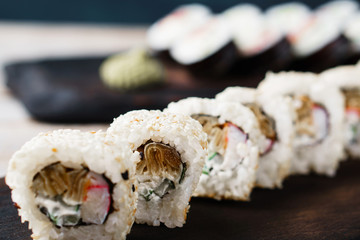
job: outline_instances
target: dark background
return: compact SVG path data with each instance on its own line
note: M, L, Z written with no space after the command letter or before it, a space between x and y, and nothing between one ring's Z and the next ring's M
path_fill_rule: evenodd
M193 1L179 0L132 0L128 1L122 0L0 0L0 20L40 21L63 22L86 22L109 23L146 24L151 23L166 14L179 5L189 3L193 3ZM230 7L245 2L233 0L204 0L196 2L202 3L208 6L216 13L220 12ZM283 0L255 0L250 2L259 6L264 9L270 6L281 3L288 2ZM302 2L313 8L323 3L329 1L323 0L303 0Z

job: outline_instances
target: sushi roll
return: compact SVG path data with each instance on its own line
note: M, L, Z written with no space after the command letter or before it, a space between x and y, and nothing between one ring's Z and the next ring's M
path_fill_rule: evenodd
M343 25L347 19L351 18L352 14L353 16L359 8L359 4L357 1L349 0L334 0L336 1L331 1L320 6L315 10L315 14L319 16L327 18L329 21L333 21L334 24L338 24Z
M266 142L259 130L255 116L249 109L239 104L228 102L222 102L211 99L203 99L193 97L170 103L165 111L176 113L183 113L188 115L200 122L203 127L203 131L208 134L208 150L207 155L198 186L193 196L214 198L218 200L223 199L244 200L248 200L255 183L257 165L259 148L257 142Z
M351 54L347 62L347 64L355 64L360 58L360 12L358 12L350 18L345 25L344 30L344 35L350 43L351 45Z
M264 73L269 70L277 71L283 69L290 63L292 57L291 53L290 44L282 33L271 25L268 22L261 12L259 8L251 4L239 4L225 11L221 14L231 28L231 31L237 48L238 56L238 60L234 65L231 72L235 74L249 74L262 72Z
M343 98L343 110L345 117L344 116L343 130L345 139L345 146L347 151L351 157L356 158L360 158L360 68L353 66L342 66L324 72L320 75L320 79L326 84L334 86L341 91Z
M199 179L206 155L207 143L206 138L206 134L202 132L201 124L187 116L164 113L160 111L154 111L140 110L138 111L133 111L121 116L114 120L107 132L109 136L113 138L115 143L119 139L126 138L132 150L140 154L140 160L136 166L136 177L138 184L137 190L138 194L137 209L135 217L137 223L145 223L149 225L158 226L163 222L168 228L178 227L182 227L186 220L190 198L198 183Z
M251 4L239 4L223 12L222 14L230 26L239 55L238 60L232 68L232 72L235 73L247 74L257 72L263 72L271 69L274 70L282 69L290 60L290 50L288 42L283 37L281 33L267 23L259 8Z
M313 170L317 173L329 176L335 176L339 161L344 157L342 130L343 112L342 98L340 92L335 88L319 82L317 75L310 73L288 72L283 72L278 74L269 73L258 87L258 95L262 102L268 101L277 96L286 96L292 98L293 118L295 133L293 144L294 155L292 159L291 169L291 173L296 174L306 174Z
M292 33L289 37L294 53L298 60L290 68L294 70L320 72L329 68L334 67L347 61L351 54L352 53L350 41L343 34L343 29L346 22L356 11L358 8L358 3L350 0L341 0L337 1L332 1L317 8L310 19L305 22L298 32Z
M134 191L134 180L135 166L134 162L138 157L125 144L114 148L111 142L105 141L105 133L85 133L75 130L58 130L53 132L40 134L27 143L11 158L6 178L6 182L12 190L12 198L18 208L22 221L28 221L33 232L32 239L87 239L91 240L100 239L125 239L134 221L135 207L137 195Z
M237 57L237 53L235 45L232 39L232 34L229 27L224 18L219 15L210 18L203 24L181 38L171 47L170 52L171 57L186 69L193 75L200 77L207 77L220 76L226 74L227 72L233 64Z
M348 59L350 52L350 43L342 34L342 25L337 22L331 21L327 15L314 15L313 17L306 21L299 31L290 34L288 38L291 44L293 53L296 58L290 67L291 70L305 71L320 72L326 69L339 65Z
M228 101L240 103L248 107L255 115L262 134L266 139L266 145L260 153L259 160L259 167L256 176L256 185L265 188L281 188L283 180L289 175L292 153L292 142L294 135L294 131L292 123L293 115L292 117L291 99L288 97L284 97L280 96L269 101L261 102L258 101L256 89L252 88L236 87L229 87L215 97L221 101Z
M312 13L308 6L302 3L298 2L288 2L290 3L285 3L274 6L266 10L265 15L266 19L270 25L277 29L286 35L293 33L299 30L304 23L310 18Z
M205 23L211 15L211 10L207 7L203 5L199 4L188 4L180 6L167 15L151 25L147 32L146 37L146 41L148 46L153 52L157 56L161 59L168 62L172 60L169 54L169 50L174 43L187 34L199 26Z

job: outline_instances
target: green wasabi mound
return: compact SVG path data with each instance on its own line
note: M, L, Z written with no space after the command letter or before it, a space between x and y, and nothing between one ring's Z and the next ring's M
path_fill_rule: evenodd
M127 52L112 56L105 60L100 67L100 75L103 82L109 87L113 89L124 90L131 90L151 85L160 84L164 82L164 78L163 69L162 65L156 60L152 57L149 54L146 50L142 48L137 48L139 49L134 49Z

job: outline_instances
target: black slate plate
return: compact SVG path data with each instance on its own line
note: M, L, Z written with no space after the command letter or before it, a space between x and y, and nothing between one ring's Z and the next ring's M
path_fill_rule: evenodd
M151 227L144 225L134 225L128 239L133 240L150 239L163 240L174 239L221 240L225 239L234 240L244 239L249 240L281 240L285 239L302 240L306 239L327 240L351 240L360 239L360 161L355 160L342 163L336 177L330 178L312 175L308 176L293 176L287 179L282 190L269 190L257 189L253 191L250 202L224 201L220 202L209 199L193 198L187 222L183 228L169 229L163 226L157 227ZM11 201L10 191L1 178L0 183L0 240L26 240L30 239L31 232L27 230L27 224L22 224Z
M229 77L214 79L195 79L179 66L165 66L166 85L129 92L120 92L108 89L101 81L98 72L99 66L106 57L94 57L92 58L55 59L23 62L8 64L5 68L5 74L7 85L25 106L29 113L36 119L51 122L110 122L122 113L137 109L163 109L170 102L191 96L204 97L213 97L228 86L237 85L256 87L258 82L262 79L264 73L249 77Z

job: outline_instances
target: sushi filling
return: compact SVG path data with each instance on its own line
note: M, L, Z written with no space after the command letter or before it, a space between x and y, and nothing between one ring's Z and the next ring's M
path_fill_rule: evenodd
M217 117L201 114L195 114L191 117L200 122L203 127L203 131L208 134L208 155L206 159L205 164L203 168L202 174L209 175L213 175L216 171L221 169L226 159L234 157L236 158L238 157L232 155L237 149L237 145L239 142L246 143L248 136L247 134L243 132L241 128L230 122L226 122L223 124L219 124L219 117Z
M41 212L48 217L55 226L60 227L72 227L81 225L100 224L104 223L110 211L111 203L111 188L110 184L104 177L85 168L77 169L73 169L65 167L59 163L55 163L46 167L36 174L33 180L32 190L34 191L36 204Z
M295 141L295 145L300 146L309 146L314 145L320 143L325 139L329 132L329 115L327 111L323 106L312 101L309 97L305 95L294 97L294 103L296 114L295 126L296 136Z
M271 151L274 144L277 140L277 135L275 129L276 129L275 122L272 118L265 114L265 113L257 104L251 103L246 104L252 111L257 119L257 120L259 124L261 133L266 137L266 144L265 148L261 151L260 155L262 156L270 152Z
M181 184L184 178L186 170L186 164L181 161L181 157L174 147L172 147L166 144L149 141L136 150L140 153L141 159L136 168L139 184L138 189L139 195L146 201L159 200L176 189L179 184Z
M360 143L360 89L343 89L342 91L345 97L345 117L346 135L347 143L350 145L355 145Z

